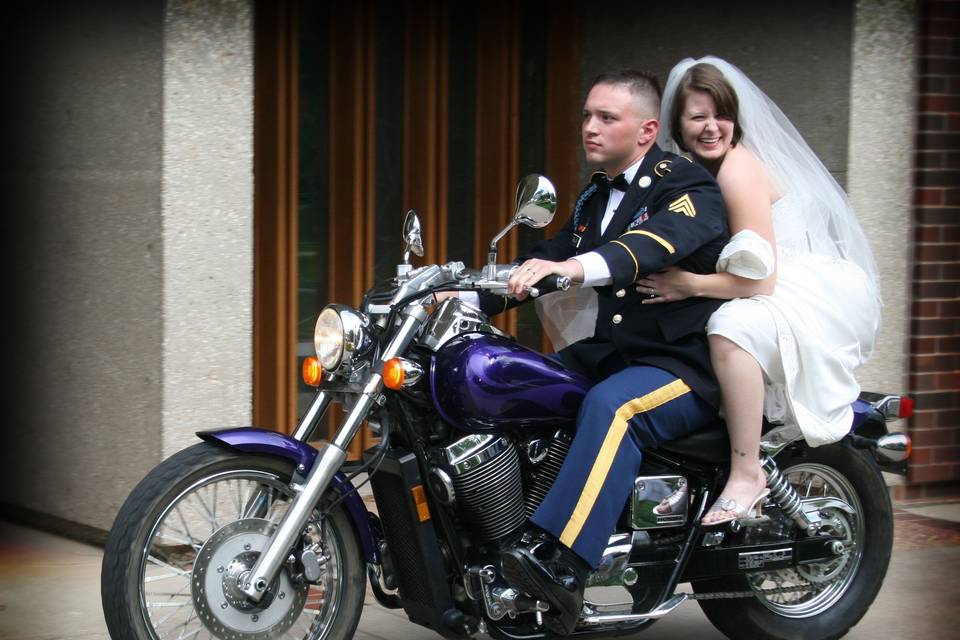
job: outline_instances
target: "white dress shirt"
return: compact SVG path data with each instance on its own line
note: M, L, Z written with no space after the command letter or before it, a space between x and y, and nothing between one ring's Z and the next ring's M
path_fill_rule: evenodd
M581 286L590 287L609 285L613 281L609 268L601 256L595 252L591 251L571 258L581 263L584 273L584 280ZM606 208L601 221L600 230L601 235L605 232L617 208L625 197L625 192L611 188ZM628 184L632 184L643 158L643 157L624 171L624 176Z

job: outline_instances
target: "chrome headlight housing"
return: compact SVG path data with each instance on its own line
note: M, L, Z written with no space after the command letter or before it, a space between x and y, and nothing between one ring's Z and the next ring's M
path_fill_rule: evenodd
M314 335L314 345L318 360L325 371L332 372L352 363L358 352L363 351L369 342L365 329L368 323L367 318L362 314L347 306L336 304L329 304L322 310L316 323Z

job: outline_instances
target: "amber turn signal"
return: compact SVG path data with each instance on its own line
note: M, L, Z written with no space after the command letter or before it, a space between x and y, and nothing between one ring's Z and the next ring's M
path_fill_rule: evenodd
M403 362L401 358L393 358L384 362L383 371L383 382L385 387L392 390L398 390L402 388L405 376L405 372Z
M308 386L319 387L322 380L323 374L319 361L316 357L311 356L304 359L302 366L302 379Z

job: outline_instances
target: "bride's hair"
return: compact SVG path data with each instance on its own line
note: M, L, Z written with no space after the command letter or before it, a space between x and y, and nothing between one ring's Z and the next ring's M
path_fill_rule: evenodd
M729 118L735 124L731 145L736 145L742 137L743 132L739 119L739 101L736 93L719 69L707 63L699 63L689 68L680 80L672 99L669 117L673 140L681 150L688 151L682 140L681 118L684 110L687 96L694 91L706 93L713 99L717 110L717 115Z

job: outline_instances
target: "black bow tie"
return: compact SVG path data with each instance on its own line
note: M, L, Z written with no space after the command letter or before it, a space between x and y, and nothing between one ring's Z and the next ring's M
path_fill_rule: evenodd
M598 190L605 194L609 194L611 188L624 192L628 189L629 184L622 173L611 180L605 172L595 172L591 179L592 183L597 186Z

